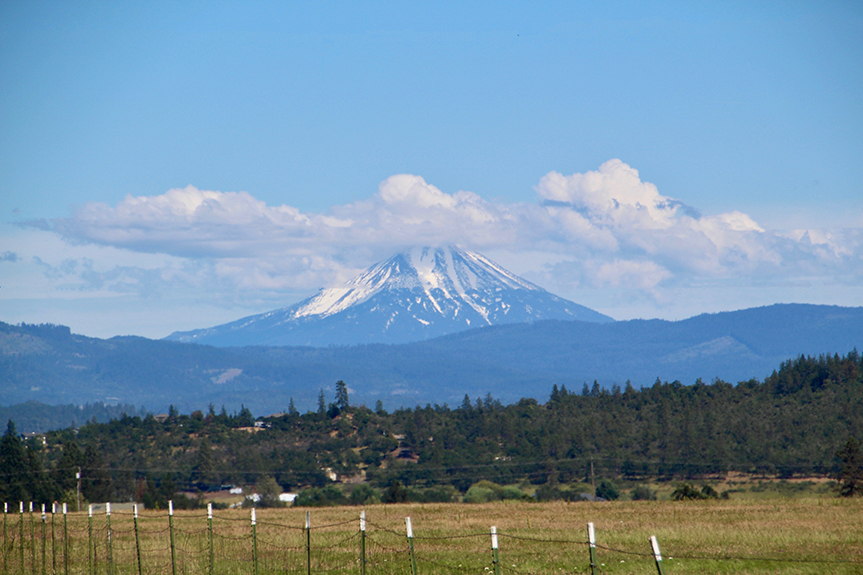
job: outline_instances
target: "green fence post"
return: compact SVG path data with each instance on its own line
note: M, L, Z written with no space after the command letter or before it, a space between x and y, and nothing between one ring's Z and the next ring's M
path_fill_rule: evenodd
M46 551L47 538L46 527L46 508L43 502L41 512L41 553L42 575L46 575L46 560L47 556Z
M251 524L253 544L253 552L254 574L258 575L259 571L258 566L258 553L257 548L256 525L256 511L254 507L251 510Z
M306 548L307 570L307 575L311 575L311 563L310 540L310 511L307 511L305 521Z
M596 545L594 525L592 522L587 524L590 562L591 575L598 575L598 568L596 554Z
M20 575L24 575L25 571L25 562L24 539L24 504L21 500L19 508L19 514L20 518L19 525L20 536L19 540L20 560L20 564L19 569Z
M140 544L138 514L138 507L136 503L133 506L134 527L137 568L138 575L142 575L142 568L141 557Z
M106 511L107 533L106 541L107 545L107 551L108 571L109 575L113 575L113 555L112 540L111 517L111 503L106 501Z
M8 574L8 541L7 524L8 506L8 502L4 502L4 510L3 533L3 560L4 568L3 572Z
M655 536L650 536L650 542L656 564L658 575L664 575L662 564L662 558L659 547L658 542Z
M88 504L88 545L89 567L90 575L95 575L94 554L93 525L93 508L92 504Z
M35 525L33 513L33 503L31 500L29 503L30 531L30 539L31 561L31 572L35 575L37 566L36 557L36 542Z
M500 575L499 567L498 546L498 540L496 526L491 526L491 541L492 545L493 561L494 575Z
M52 552L52 575L55 575L57 571L56 564L56 536L55 525L56 507L56 503L52 501L51 516L51 536L52 546L51 544Z
M208 533L209 555L209 569L208 571L209 575L214 575L214 553L213 530L213 514L212 503L207 503L208 521Z
M173 510L173 504L172 500L168 500L169 512L169 521L170 543L171 553L172 575L176 575L176 564L175 541L174 533Z
M361 575L366 575L366 520L365 511L363 510L360 515L361 548Z
M417 575L417 570L416 563L413 540L413 536L412 525L410 517L406 517L405 519L407 536L409 544L409 550L411 562L411 571L412 575Z
M69 563L68 558L69 554L68 541L67 509L67 504L63 502L62 506L64 535L63 539L64 545L64 575L68 575L69 567Z
M3 533L3 560L4 568L3 572L8 574L8 541L7 524L8 506L8 502L4 502L4 510Z

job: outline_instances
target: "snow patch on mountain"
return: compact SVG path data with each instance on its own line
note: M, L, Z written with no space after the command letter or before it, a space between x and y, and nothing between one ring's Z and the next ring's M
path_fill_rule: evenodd
M438 313L445 313L438 298L452 300L461 299L483 317L489 323L487 307L468 293L493 287L500 288L544 291L538 287L522 279L480 255L453 247L441 248L424 247L412 249L373 266L360 275L341 286L325 289L295 310L288 319L312 316L327 317L364 302L384 290L421 288ZM440 290L440 294L434 295L433 290Z
M556 296L506 270L480 254L450 246L440 248L420 247L411 249L372 266L356 277L341 285L323 289L316 295L295 305L209 329L173 334L167 339L223 345L325 345L351 343L400 343L425 339L485 325L555 319L607 322L613 319Z

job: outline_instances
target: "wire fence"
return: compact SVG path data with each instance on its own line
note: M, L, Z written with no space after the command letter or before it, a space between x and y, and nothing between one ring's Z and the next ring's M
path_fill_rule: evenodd
M108 503L104 513L85 512L68 513L65 508L37 509L22 503L10 513L8 504L2 518L2 573L13 575L148 575L165 574L248 575L334 573L381 574L545 574L606 573L606 565L629 563L639 572L664 573L669 561L663 559L655 536L638 548L627 549L597 544L592 523L587 524L586 538L537 537L530 534L501 532L495 528L457 533L414 533L409 516L402 527L391 520L368 519L364 511L357 518L315 526L309 511L302 526L282 521L277 513L266 513L266 520L258 520L256 511L215 513L211 510L174 514L172 506L166 511L112 511ZM715 571L734 572L734 565L758 563L793 563L792 570L805 566L809 570L836 571L842 565L851 572L863 572L863 559L793 558L674 552L675 566L690 560L715 565Z

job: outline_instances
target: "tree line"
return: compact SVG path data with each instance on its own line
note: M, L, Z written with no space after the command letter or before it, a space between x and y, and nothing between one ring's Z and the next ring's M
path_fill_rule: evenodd
M595 382L575 392L555 385L544 403L528 397L508 406L488 395L479 399L465 396L459 406L430 405L386 411L380 402L373 407L351 405L345 382L336 383L336 396L330 403L321 390L317 410L300 414L291 401L283 413L256 420L246 407L232 414L214 407L184 415L172 408L166 417L128 415L103 423L92 422L23 440L10 423L0 443L0 500L72 501L78 496L75 475L80 467L82 496L88 501L139 500L157 507L180 491L201 493L228 485L253 485L265 479L282 490L317 489L320 497L348 496L348 491L332 490L335 481L364 485L396 499L432 493L464 494L479 481L498 486L528 482L549 492L566 493L565 485L591 478L686 480L722 475L734 471L783 477L829 474L858 479L842 486L853 495L861 489L859 447L856 438L863 436L863 361L856 350L846 355L801 356L785 362L763 381L693 383L656 381L652 386L636 390L631 384L604 389Z

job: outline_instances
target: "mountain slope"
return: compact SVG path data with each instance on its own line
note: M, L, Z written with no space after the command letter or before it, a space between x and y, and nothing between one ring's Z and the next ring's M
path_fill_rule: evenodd
M555 320L485 327L421 342L399 345L375 344L345 347L254 347L225 349L123 336L104 340L75 335L58 326L12 326L0 323L0 406L34 400L53 403L126 403L164 412L170 403L185 411L205 408L209 402L236 411L242 403L260 415L285 410L291 397L301 409L312 408L322 388L331 400L334 381L343 380L349 384L352 402L372 405L379 398L388 407L433 403L457 405L466 393L475 398L489 393L507 403L528 396L543 400L554 383L575 392L596 379L603 387L631 380L635 387L652 385L656 378L688 384L720 378L731 383L768 376L780 363L800 355L834 354L863 349L863 308L788 304L704 315L680 321L636 320L602 324Z
M441 248L417 248L375 265L344 285L322 290L318 295L286 308L248 317L212 328L170 334L167 340L223 346L268 345L305 345L318 346L375 343L401 343L424 340L481 326L528 322L550 319L573 320L602 323L614 321L609 317L554 295L504 269L481 255L453 247Z

